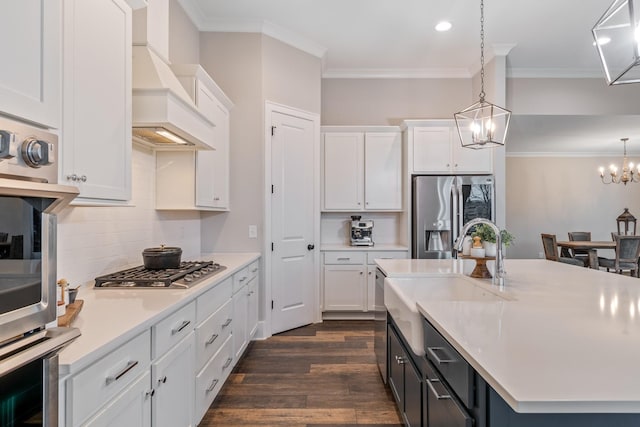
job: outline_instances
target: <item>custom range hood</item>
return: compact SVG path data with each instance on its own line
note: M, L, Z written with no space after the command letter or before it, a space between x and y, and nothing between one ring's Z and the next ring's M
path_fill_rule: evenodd
M148 6L134 11L133 28L132 116L133 127L132 132L134 141L157 150L213 149L214 131L215 124L200 111L172 71L168 60L169 0L148 0Z

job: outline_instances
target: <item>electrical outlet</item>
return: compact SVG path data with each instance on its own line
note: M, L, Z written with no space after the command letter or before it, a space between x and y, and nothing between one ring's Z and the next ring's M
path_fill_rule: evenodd
M249 238L254 239L258 238L257 237L257 226L255 225L249 225Z

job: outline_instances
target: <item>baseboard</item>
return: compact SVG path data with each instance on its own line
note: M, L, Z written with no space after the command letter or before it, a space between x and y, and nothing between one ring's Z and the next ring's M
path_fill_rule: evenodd
M328 311L322 313L323 320L374 320L375 312L348 312Z

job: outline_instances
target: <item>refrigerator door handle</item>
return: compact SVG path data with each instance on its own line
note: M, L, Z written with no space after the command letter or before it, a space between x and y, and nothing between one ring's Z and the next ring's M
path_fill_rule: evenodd
M452 219L451 223L452 235L452 248L456 241L458 236L459 230L459 218L458 205L457 200L459 196L458 193L458 187L457 178L454 177L451 187L451 191L450 198L451 196Z
M461 180L457 179L456 180L457 197L458 209L458 222L457 226L460 231L464 224L464 199Z

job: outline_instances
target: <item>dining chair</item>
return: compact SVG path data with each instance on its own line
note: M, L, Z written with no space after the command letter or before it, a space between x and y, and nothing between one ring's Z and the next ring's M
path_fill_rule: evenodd
M576 259L580 259L586 267L589 265L589 253L587 250L571 249L570 252L570 256ZM591 241L591 232L576 231L574 232L568 232L569 241Z
M8 233L4 232L0 232L0 242L7 242L8 240Z
M556 261L568 264L584 267L584 263L580 260L574 258L563 256L558 254L557 242L555 234L548 234L542 233L541 235L544 253L547 260Z
M623 271L630 271L631 276L639 277L640 236L626 235L621 235L615 234L613 237L616 244L615 251L615 258L599 258L599 266L604 268L608 271L612 270L617 273L622 274Z

